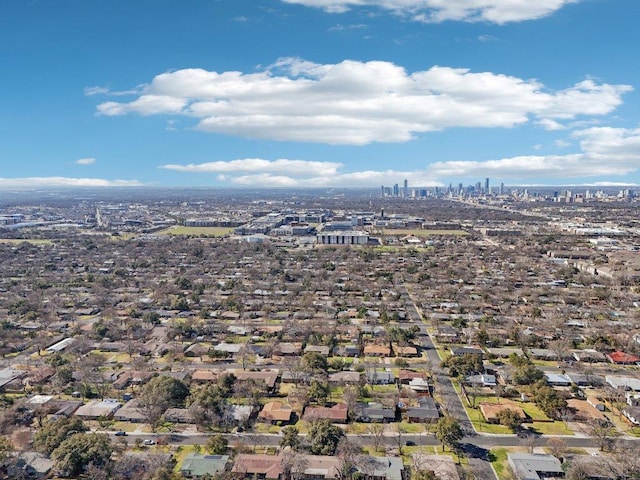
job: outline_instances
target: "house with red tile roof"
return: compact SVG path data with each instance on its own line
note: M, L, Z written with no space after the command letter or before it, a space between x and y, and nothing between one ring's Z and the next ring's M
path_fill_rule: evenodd
M334 423L347 423L348 408L345 403L338 403L332 407L316 406L308 406L305 410L303 420L312 421L322 419L328 419Z
M615 364L623 365L634 364L640 362L640 358L634 355L620 351L615 351L606 355L609 360L610 361Z
M231 471L237 479L248 478L259 478L268 480L281 478L284 472L282 462L282 455L250 454L239 454L236 459Z

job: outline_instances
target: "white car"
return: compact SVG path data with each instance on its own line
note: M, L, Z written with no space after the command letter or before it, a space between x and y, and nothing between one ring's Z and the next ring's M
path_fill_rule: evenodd
M157 443L154 440L150 439L145 439L143 442L144 445L154 445Z

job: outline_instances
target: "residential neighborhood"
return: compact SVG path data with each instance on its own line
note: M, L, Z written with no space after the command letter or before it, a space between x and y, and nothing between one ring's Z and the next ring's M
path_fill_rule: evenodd
M276 479L341 479L386 480L433 479L637 478L640 466L632 451L640 446L640 226L636 201L597 198L574 206L540 196L428 196L424 198L378 198L356 193L335 196L247 195L236 199L196 192L192 198L161 196L145 198L32 199L0 206L0 316L0 386L1 474L3 478Z

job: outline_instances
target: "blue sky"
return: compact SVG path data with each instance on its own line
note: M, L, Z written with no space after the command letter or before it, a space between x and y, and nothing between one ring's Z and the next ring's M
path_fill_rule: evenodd
M640 64L638 60L640 4L637 0L207 0L55 0L5 0L0 3L0 166L0 187L31 186L96 186L107 185L299 187L352 186L375 188L408 180L411 187L482 182L486 176L509 185L640 184Z

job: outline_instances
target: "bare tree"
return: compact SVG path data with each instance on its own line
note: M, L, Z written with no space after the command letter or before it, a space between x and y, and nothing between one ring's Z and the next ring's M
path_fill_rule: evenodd
M379 423L372 423L367 426L367 432L370 436L375 451L381 451L380 447L382 446L382 441L384 437L384 425Z

